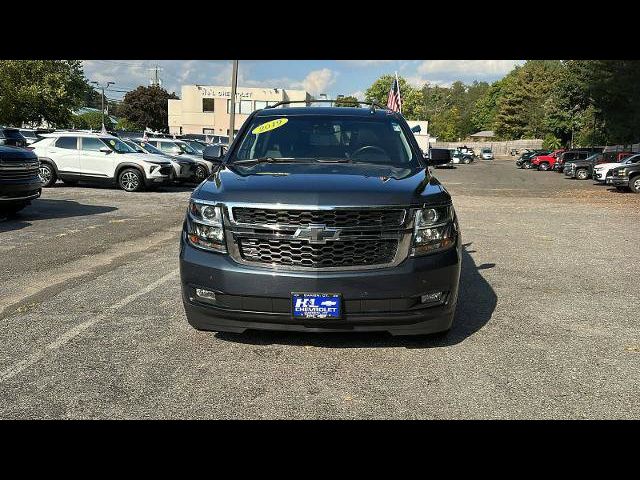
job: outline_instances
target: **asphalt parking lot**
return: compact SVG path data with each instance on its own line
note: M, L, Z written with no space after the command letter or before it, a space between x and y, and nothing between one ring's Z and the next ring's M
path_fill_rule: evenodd
M453 195L465 246L460 299L454 328L446 339L392 337L385 334L307 334L254 332L238 335L197 332L187 324L181 304L178 273L178 237L190 188L173 188L133 194L114 189L58 186L45 190L43 196L15 218L0 221L0 418L276 418L280 419L341 418L453 419L464 418L636 418L640 416L640 331L638 327L640 235L640 196L567 178L556 173L515 169L512 160L495 160L435 172Z

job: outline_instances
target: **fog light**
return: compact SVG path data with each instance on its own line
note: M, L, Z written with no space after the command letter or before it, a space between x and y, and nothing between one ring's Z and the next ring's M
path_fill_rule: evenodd
M432 303L441 301L441 300L443 296L443 292L434 292L432 293L426 294L421 296L421 303Z
M213 302L216 300L215 292L203 289L196 288L195 290L196 294L199 298L207 300Z

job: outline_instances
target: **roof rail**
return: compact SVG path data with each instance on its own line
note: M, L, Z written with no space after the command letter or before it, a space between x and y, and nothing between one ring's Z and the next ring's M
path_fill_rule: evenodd
M307 104L312 103L334 103L338 100L321 99L323 100L294 100L277 102L276 104L265 107L269 109L284 105L296 103L303 103ZM374 112L376 108L383 110L390 110L386 107L383 107L378 104L374 102L362 101L349 101L350 104L355 104L353 103L368 105L370 106L372 112Z

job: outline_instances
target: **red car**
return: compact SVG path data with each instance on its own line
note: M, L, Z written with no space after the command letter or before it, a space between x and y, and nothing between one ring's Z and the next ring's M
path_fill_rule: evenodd
M532 159L532 168L537 168L538 170L545 171L553 169L557 159L566 149L558 149L547 155L543 155L537 156Z

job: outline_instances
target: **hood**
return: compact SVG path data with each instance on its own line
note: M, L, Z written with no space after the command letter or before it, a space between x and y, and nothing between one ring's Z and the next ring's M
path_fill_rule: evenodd
M29 149L13 146L4 145L0 145L0 159L18 159L22 160L31 159L36 159L37 155L33 151Z
M193 198L204 200L225 202L272 203L331 206L416 206L426 203L436 204L450 202L450 196L443 186L423 168L403 168L357 164L302 164L260 164L249 166L225 166L211 176L194 191Z
M606 163L602 164L598 164L595 168L599 169L604 168L608 169L613 168L619 166L621 166L621 163Z
M139 161L141 160L149 163L158 164L170 164L169 159L164 158L160 155L140 153L123 153L119 154L114 152L112 155L117 155L117 159L120 161Z
M169 164L172 160L172 158L163 156L164 155L152 154L144 154L144 161L149 162L147 163L162 164Z

